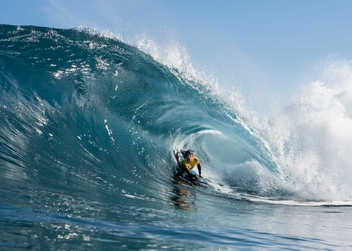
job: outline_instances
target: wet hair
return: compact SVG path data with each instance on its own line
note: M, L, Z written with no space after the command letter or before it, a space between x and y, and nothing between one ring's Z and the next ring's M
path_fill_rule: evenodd
M189 154L193 154L193 151L192 150L188 150L184 152L183 156L185 157L189 155Z

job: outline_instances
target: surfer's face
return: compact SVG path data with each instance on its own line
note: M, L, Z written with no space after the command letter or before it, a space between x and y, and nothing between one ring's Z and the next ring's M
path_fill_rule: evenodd
M189 162L190 161L193 159L193 153L192 155L191 153L187 155L186 158Z

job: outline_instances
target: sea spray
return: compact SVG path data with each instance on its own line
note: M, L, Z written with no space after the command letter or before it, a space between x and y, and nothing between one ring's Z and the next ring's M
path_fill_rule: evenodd
M342 200L351 200L351 185L345 178L351 176L352 168L350 158L352 147L351 139L352 135L351 105L350 101L351 91L350 83L351 67L349 63L330 62L329 67L322 67L320 72L323 79L310 82L297 93L292 104L288 106L278 115L270 120L267 133L269 142L273 146L272 151L277 161L282 177L288 177L289 182L293 185L292 189L304 198L315 199Z

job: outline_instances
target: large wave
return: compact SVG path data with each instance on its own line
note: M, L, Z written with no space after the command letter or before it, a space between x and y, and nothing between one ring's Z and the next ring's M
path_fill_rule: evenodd
M115 38L106 37L99 33L76 29L66 30L27 26L23 27L0 25L0 83L1 87L0 114L0 152L2 193L12 202L13 195L19 192L24 199L30 197L34 204L41 200L44 194L63 194L68 190L77 196L84 195L88 189L94 197L106 198L113 194L121 199L132 198L148 201L158 200L169 196L170 184L174 181L173 172L174 162L171 150L177 148L192 148L202 161L203 173L213 188L212 193L247 199L260 198L270 201L295 200L351 200L351 194L346 176L351 170L347 154L350 144L345 137L351 121L342 110L336 115L333 105L328 115L323 108L315 109L309 97L300 96L295 103L278 116L266 123L255 122L252 116L239 111L220 95L214 93L212 87L178 69L157 61L150 55ZM323 85L317 84L312 86L314 92L322 91ZM329 118L339 117L338 123L332 123ZM339 122L343 122L344 130L338 130ZM332 94L331 99L336 101L336 95Z

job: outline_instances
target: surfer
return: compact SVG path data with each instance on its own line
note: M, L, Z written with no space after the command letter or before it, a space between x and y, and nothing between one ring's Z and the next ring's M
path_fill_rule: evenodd
M181 153L183 154L184 159L181 161L180 162L179 157L177 153L176 152L175 156L177 163L181 170L187 173L191 180L191 181L194 180L199 181L199 179L197 176L197 175L191 173L190 170L192 169L197 165L199 176L199 177L203 178L203 176L201 174L201 166L199 158L193 155L193 151L192 150L182 151L181 149Z

